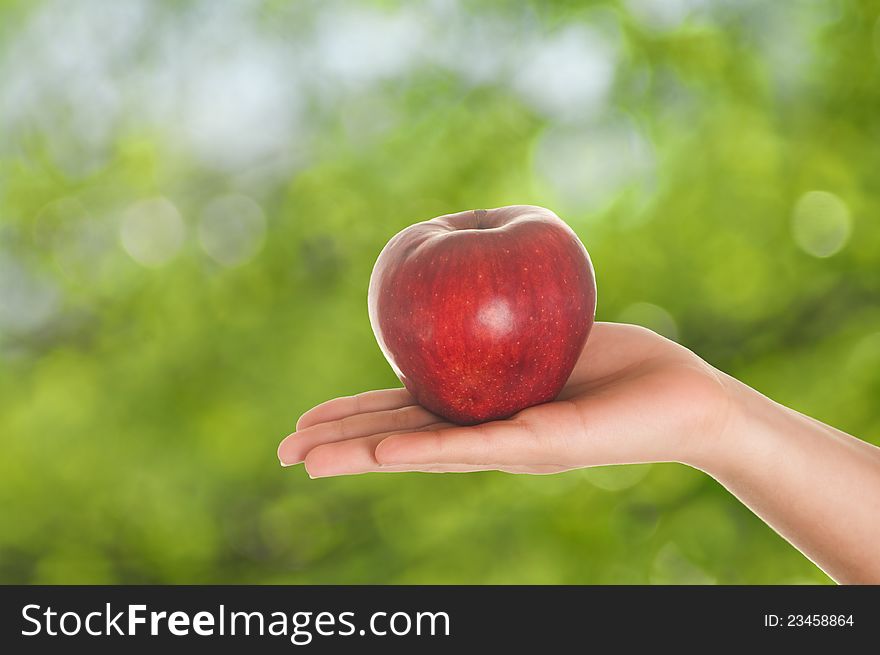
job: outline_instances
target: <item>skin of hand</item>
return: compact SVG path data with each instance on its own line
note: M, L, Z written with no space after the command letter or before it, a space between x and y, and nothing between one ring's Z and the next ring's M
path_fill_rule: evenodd
M596 323L584 350L563 391L555 401L522 410L511 418L467 427L456 426L420 407L405 389L387 389L326 401L305 413L277 450L284 466L303 462L310 477L401 471L452 472L499 470L514 473L548 474L589 466L655 462L680 462L707 472L838 582L880 583L880 449L778 404L709 365L691 351L644 328L626 324Z

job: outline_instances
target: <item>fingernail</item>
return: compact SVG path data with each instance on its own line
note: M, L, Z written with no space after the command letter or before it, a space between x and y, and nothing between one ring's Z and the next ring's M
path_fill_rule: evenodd
M276 450L276 454L282 467L286 467L291 465L296 462L291 461L283 456L282 452L284 448L284 444L288 441L286 436L281 442Z

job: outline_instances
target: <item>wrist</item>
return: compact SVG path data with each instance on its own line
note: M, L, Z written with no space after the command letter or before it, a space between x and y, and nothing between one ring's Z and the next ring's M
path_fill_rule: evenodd
M772 455L767 451L773 449L772 433L778 432L778 425L790 419L790 411L742 382L718 370L718 377L722 390L722 400L715 411L718 416L717 430L696 442L684 463L704 471L716 479L735 474L737 470L748 470L757 459L765 461Z

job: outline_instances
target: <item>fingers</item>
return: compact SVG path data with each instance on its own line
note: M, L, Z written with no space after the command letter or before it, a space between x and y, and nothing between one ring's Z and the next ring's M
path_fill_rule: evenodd
M411 466L384 466L378 463L374 455L377 445L389 435L375 435L341 442L321 445L311 450L306 456L304 461L305 467L310 477L315 478L376 472L403 472L410 471L433 472L467 472L485 469L483 467L463 465L427 465L415 467Z
M416 402L405 388L370 391L358 395L336 398L322 403L304 413L297 422L295 430L299 431L317 424L341 419L351 415L397 409L416 404Z
M417 404L394 409L351 415L338 419L319 423L300 429L283 440L278 449L278 458L284 466L300 463L309 451L320 445L381 434L388 434L395 431L413 431L426 428L443 420Z
M550 405L524 411L512 419L465 427L456 426L432 430L401 433L387 437L377 444L374 455L378 463L388 466L450 465L454 464L506 470L523 467L537 469L565 465L567 459L560 446L566 439L557 431L563 428Z
M305 467L310 477L325 477L331 475L341 475L367 472L379 468L374 456L375 447L386 435L374 435L337 443L326 444L318 446L309 451L304 458Z
M406 405L392 409L344 415L345 411L355 410L352 398L334 400L313 410L308 419L342 416L305 427L285 439L279 447L278 454L283 466L303 462L311 478L372 472L421 471L437 472L493 470L521 473L552 473L570 468L575 450L573 442L584 428L574 404L565 400L526 409L510 419L470 426L455 426L417 405ZM411 402L396 389L394 396L387 392L375 392L362 397L359 407L382 407L394 402Z

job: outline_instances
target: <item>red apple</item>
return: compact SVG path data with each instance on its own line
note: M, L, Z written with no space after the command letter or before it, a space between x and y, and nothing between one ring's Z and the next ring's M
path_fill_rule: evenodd
M423 407L455 423L470 424L509 417L522 409L557 398L582 351L595 318L596 293L594 273L588 253L574 232L548 208L520 205L487 210L463 211L412 225L394 236L381 252L372 272L368 297L370 321L382 351L405 387Z

